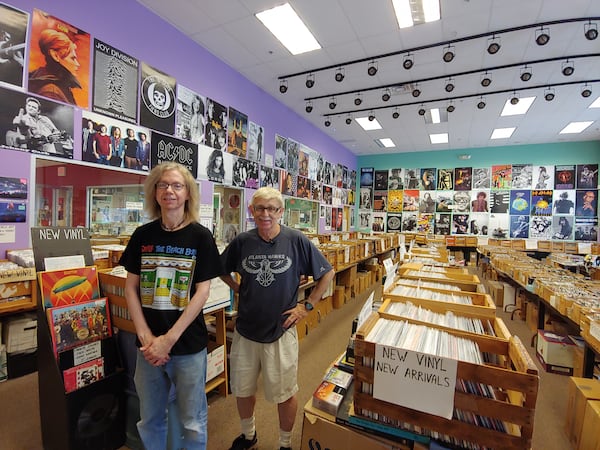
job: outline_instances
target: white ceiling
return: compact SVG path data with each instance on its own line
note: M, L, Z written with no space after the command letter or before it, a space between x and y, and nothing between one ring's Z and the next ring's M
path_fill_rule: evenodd
M589 140L600 140L600 109L587 108L600 94L600 38L590 41L584 38L584 21L548 25L550 40L544 47L534 43L536 27L500 34L502 49L494 56L486 52L488 36L465 40L471 36L547 22L600 16L600 0L441 0L441 21L399 30L390 0L288 0L321 44L322 49L293 57L255 17L255 13L281 4L285 0L138 0L274 97L314 124L357 155ZM445 63L441 60L443 45L414 51L415 66L409 71L402 69L403 54L377 59L378 71L374 78L367 75L368 61L350 65L344 63L454 40L456 56L452 62ZM473 96L454 99L455 110L446 123L428 124L417 113L422 101L426 107L446 107L448 97ZM523 116L499 117L505 101L512 96L513 90L518 90L519 96L537 96L529 112ZM366 132L355 122L346 126L345 118L368 115L372 108L383 130ZM583 133L575 135L559 135L559 131L570 121L595 121ZM570 56L596 54L596 56L574 58L575 72L570 78L561 75L561 64ZM492 71L492 85L485 89L479 84L482 69L507 65L517 66ZM500 127L517 127L511 139L489 140L493 129ZM428 134L449 132L449 143L432 145ZM556 97L551 103L542 98L548 84L574 83L555 87ZM416 99L405 86L413 86L415 81L436 77L442 78L419 83L422 94ZM359 108L354 105L354 93L342 96L342 92L375 88L362 94L363 103ZM453 77L456 88L449 95L444 89L446 78L455 74L474 71L475 73ZM532 66L533 76L529 82L520 81L519 74L525 62ZM374 143L374 139L391 137L397 147L385 150ZM306 75L288 76L314 70L316 82L312 90L305 87ZM381 101L382 86L395 85L390 102ZM585 80L593 80L591 97L583 98L580 93ZM346 77L341 84L333 80L337 65L343 65ZM314 102L312 114L305 113L306 98L327 96ZM288 93L279 93L279 77L287 76ZM481 94L488 105L482 110L475 108ZM328 106L332 94L336 96L337 106L332 112ZM325 115L333 113L331 127L324 127ZM399 105L400 118L393 120L394 105ZM556 61L531 63L554 57ZM321 71L316 70L330 65L334 68Z

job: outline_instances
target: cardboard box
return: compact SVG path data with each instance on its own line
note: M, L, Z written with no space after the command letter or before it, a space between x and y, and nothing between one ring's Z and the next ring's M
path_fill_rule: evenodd
M579 443L578 450L600 450L600 434L598 431L600 428L600 401L596 400L588 401L586 405L582 430L581 439Z
M579 444L582 437L582 433L587 402L596 400L600 400L600 380L586 378L570 377L568 385L568 390L567 411L565 415L565 432L573 448L581 448ZM598 427L595 433L597 435Z
M5 322L3 333L3 341L6 345L6 349L7 353L16 353L28 351L37 348L37 320L34 314L27 314L11 318Z
M224 372L225 356L225 349L224 345L221 345L216 348L207 354L207 367L206 380L207 382L214 378L220 374Z
M496 306L502 308L504 304L504 286L502 282L496 281L489 281L488 286L490 294Z
M559 335L545 330L538 330L537 341L537 351L542 357L545 363L549 365L565 367L573 369L574 364L574 352L575 344L566 336Z

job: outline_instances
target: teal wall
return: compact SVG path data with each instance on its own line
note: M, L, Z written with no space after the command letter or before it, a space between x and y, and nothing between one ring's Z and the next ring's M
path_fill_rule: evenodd
M486 167L498 164L546 164L550 165L565 164L571 164L600 163L600 141L577 142L506 146L466 149L385 154L362 156L357 157L358 176L362 167L372 167L376 169L433 167L440 168L469 167ZM460 160L457 155L470 154L471 158L467 160Z

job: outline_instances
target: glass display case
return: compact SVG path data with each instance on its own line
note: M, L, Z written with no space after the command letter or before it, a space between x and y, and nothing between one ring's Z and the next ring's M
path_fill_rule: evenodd
M117 236L122 235L130 235L138 226L147 221L144 216L144 198L143 185L125 185L121 186L104 186L88 187L88 226L91 233L97 235Z
M319 202L309 200L293 198L287 198L285 201L285 207L284 222L290 227L302 230L307 233L316 233L319 214Z

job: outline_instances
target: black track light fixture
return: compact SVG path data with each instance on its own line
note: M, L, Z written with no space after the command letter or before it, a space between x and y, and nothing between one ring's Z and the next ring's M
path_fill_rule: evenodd
M532 71L530 67L526 66L522 68L520 74L520 79L524 82L525 82L529 81L532 77Z
M590 21L590 22L584 25L584 34L587 40L595 40L598 36L598 31L597 24Z
M418 113L420 116L424 116L426 113L426 109L425 109L423 104L421 104L420 109L419 107Z
M309 100L306 104L305 109L305 110L307 113L311 113L313 110L313 106L312 101Z
M536 30L535 37L536 35L535 39L536 43L540 46L546 45L549 41L550 40L549 29L544 27L540 27L540 29Z
M481 110L485 108L486 107L486 103L484 97L480 97L479 102L477 104L477 108Z
M555 92L554 88L549 87L545 89L544 94L544 99L549 102L553 100L555 97Z
M420 96L421 95L421 91L416 83L412 91L412 96L416 98Z
M280 83L279 90L281 94L285 94L286 93L288 89L288 84L286 79L280 81Z
M491 74L486 71L481 77L481 81L480 82L483 87L487 87L491 85L492 81Z
M446 111L449 113L451 113L455 111L455 107L452 101L450 101L450 102L446 108Z
M371 111L368 116L368 120L371 121L371 122L375 120L375 116L373 111Z
M571 61L567 60L561 64L561 71L564 76L571 76L574 72L575 68L574 67L574 63Z
M382 97L382 101L386 102L390 100L391 96L391 92L389 88L386 88L383 92Z
M325 127L329 127L331 125L331 121L328 119L327 118L324 122Z
M362 98L359 92L354 99L354 103L356 106L360 106L362 103Z
M344 68L341 67L336 70L334 77L337 82L341 82L344 80L345 76L345 72Z
M447 63L451 62L454 59L455 55L455 48L453 45L449 45L443 48L443 61Z
M587 98L591 96L592 95L592 91L590 86L587 84L585 84L582 88L581 92L581 96L585 98Z
M348 126L349 125L352 123L352 119L351 116L347 116L346 120L345 118L345 122Z
M397 108L393 111L392 115L393 119L398 119L400 115L400 114Z
M500 38L494 35L490 38L488 38L488 43L487 52L491 55L497 54L501 47Z
M336 99L335 97L331 97L329 104L329 109L333 110L334 109L336 108L337 104Z
M378 70L377 64L374 60L370 62L368 66L367 72L369 76L375 76Z
M510 102L513 106L518 104L519 102L519 97L516 91L515 91L510 99Z
M412 54L411 53L407 53L404 58L403 63L403 65L404 69L408 70L412 68L414 64L414 59Z
M454 82L455 81L451 78L448 78L446 83L445 86L445 91L449 93L453 91L455 87Z
M308 74L305 83L306 87L310 89L310 88L314 87L315 81L315 75L311 73L312 74Z

